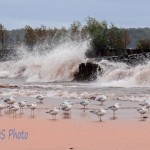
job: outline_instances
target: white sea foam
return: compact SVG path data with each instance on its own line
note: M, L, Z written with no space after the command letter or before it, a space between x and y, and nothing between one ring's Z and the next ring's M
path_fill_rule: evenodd
M79 43L75 42L68 42L70 43L65 43L58 46L52 49L46 54L42 55L36 54L37 55L27 52L23 47L19 49L21 50L21 56L19 56L20 59L16 61L11 61L3 63L0 64L1 67L0 72L0 77L8 77L13 78L21 76L21 77L25 77L27 78L27 82L42 82L63 81L69 81L73 80L73 76L74 74L78 69L78 65L83 62L85 61L85 52L87 49L87 42L83 42Z
M128 66L128 65L124 63L120 63L110 62L106 60L101 60L103 61L99 62L99 65L103 68L104 72L103 76L99 77L97 81L96 80L96 85L99 86L117 87L149 87L150 85L150 62L146 63L148 64L139 65L135 67Z
M19 59L16 61L0 62L0 77L13 78L20 77L24 77L27 82L59 82L72 81L75 73L78 69L79 64L90 60L85 59L85 52L88 48L88 42L87 41L83 42L70 42L58 45L58 46L52 49L46 49L47 53L43 48L44 53L43 55L33 52L35 53L28 52L25 47L21 47L18 49ZM97 79L94 83L89 83L90 86L103 87L150 87L150 62L146 63L148 64L139 65L135 67L128 66L127 64L118 62L119 63L103 60L98 63L104 69L104 74ZM93 63L93 58L92 61Z
M126 90L123 94L123 91L121 90L115 93L114 91L109 91L109 90L104 92L97 90L91 91L85 92L87 91L72 91L68 89L69 90L64 89L60 89L44 90L41 91L40 89L38 90L33 88L31 89L2 89L0 92L0 97L4 97L10 95L17 97L30 97L34 98L38 95L41 94L49 99L53 98L70 99L90 99L94 100L98 95L102 95L105 93L106 96L108 96L108 100L112 100L129 101L135 101L139 102L143 101L148 100L150 99L150 94L143 94L141 90L137 95L137 93L135 94L131 92L129 91L131 90Z

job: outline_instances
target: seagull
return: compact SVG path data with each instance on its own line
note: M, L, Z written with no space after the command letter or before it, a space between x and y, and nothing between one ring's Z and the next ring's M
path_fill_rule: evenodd
M9 103L9 107L10 106L16 102L16 98L12 96L8 97L9 98L5 97L7 98L2 98L3 102L7 103L8 105Z
M107 99L107 96L103 95L101 96L99 96L95 98L95 100L101 102L101 105L103 105L103 101L104 103Z
M149 113L150 105L150 100L148 100L144 102L139 104L139 105L144 106L148 109L148 113Z
M14 111L13 112L13 117L16 117L16 111L19 110L20 107L19 107L18 103L14 103L11 107L10 105L10 110Z
M147 113L147 109L146 106L144 106L142 107L137 109L137 110L141 115L141 120L143 120L145 118L144 115L145 114Z
M1 110L5 108L5 106L3 102L1 103L0 104L0 117L1 115Z
M41 95L36 96L36 99L38 99L40 103L43 103L44 99L44 96L40 94Z
M68 112L68 115L70 110L71 112L72 106L73 105L69 102L65 101L64 103L60 104L61 111L62 109L63 111Z
M59 112L59 109L61 108L57 107L53 108L55 109L51 109L46 112L47 113L51 114L52 116L52 120L53 118L54 115L56 120L56 116Z
M9 106L8 105L9 111L10 114L10 107L16 102L16 98L12 96L8 97L2 98L3 102L7 103Z
M92 113L98 116L100 120L101 123L102 119L100 118L106 114L106 110L102 108L99 110L95 110L89 111Z
M115 115L115 111L117 111L118 110L120 106L119 105L121 104L117 103L111 106L107 107L107 109L111 109L113 112L113 118L115 119L116 118Z
M29 105L26 106L29 107L31 110L31 116L34 116L34 111L37 107L37 103L36 105L37 102L35 102Z
M20 115L22 113L23 115L23 108L26 104L26 100L25 100L18 102L18 104L20 108Z
M147 110L148 108L148 114L149 112L150 106L150 102L148 102L146 106Z
M85 109L85 107L89 104L89 100L82 100L82 101L78 103L83 106L84 106L84 111Z

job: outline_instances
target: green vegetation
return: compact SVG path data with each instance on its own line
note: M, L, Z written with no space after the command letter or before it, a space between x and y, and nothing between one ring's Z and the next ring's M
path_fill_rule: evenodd
M137 45L138 41L143 40L149 40L150 38L150 28L140 28L134 29L136 28L129 28L128 31L129 36L130 40L130 45L129 43L128 48L133 48L133 49L137 48Z
M0 49L5 49L7 47L8 43L8 33L2 24L0 24Z
M8 46L8 33L5 28L1 23L0 26L0 57L2 57L6 54L6 50Z
M115 55L122 55L126 53L126 48L129 43L129 39L128 35L127 30L118 28L112 24L109 28L106 21L104 21L100 22L93 18L89 18L88 17L86 26L87 32L90 35L91 39L91 49L95 52L95 56L103 56L107 55L107 51L110 50L114 51Z
M141 40L139 41L138 41L137 45L137 49L142 49L140 50L149 51L150 49L150 40Z
M0 58L1 58L5 57L14 52L15 52L16 47L18 47L23 44L27 46L29 51L33 50L35 46L39 46L40 48L40 45L45 44L52 48L52 47L66 41L77 41L79 42L85 40L89 40L90 42L90 47L87 54L93 57L103 56L114 55L118 56L127 54L127 49L131 48L135 49L136 48L141 50L141 52L148 51L150 51L150 28L140 28L136 29L132 28L128 29L119 28L112 24L108 25L106 21L99 21L94 18L89 17L86 19L86 23L83 27L80 22L76 21L71 24L69 28L67 28L63 27L59 29L57 28L46 28L46 27L42 25L41 27L37 28L32 28L31 26L27 26L23 29L19 29L10 31L7 31L4 26L0 23ZM40 50L43 51L43 49Z

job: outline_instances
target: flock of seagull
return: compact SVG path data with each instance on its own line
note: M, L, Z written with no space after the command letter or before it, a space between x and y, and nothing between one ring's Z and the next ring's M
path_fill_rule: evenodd
M31 116L34 116L34 111L37 107L37 104L38 102L43 103L44 101L44 96L40 94L35 98L39 101L37 101L29 105L26 104L27 101L25 100L21 101L17 103L15 97L11 96L7 98L1 98L0 107L0 116L2 110L7 108L8 110L9 108L9 114L12 110L13 114L13 117L16 117L16 113L19 109L20 110L20 114L23 114L23 109L26 105L27 107L27 108L31 109ZM73 107L73 105L78 104L82 105L85 112L85 110L87 105L89 105L90 101L85 99L79 102L74 103L70 102L72 101L66 100L58 106L53 108L46 111L46 113L50 114L52 117L52 119L56 119L56 115L58 114L60 110L64 111L65 114L70 114ZM102 116L104 116L105 115L107 110L109 109L113 111L113 119L117 118L116 117L115 112L120 108L120 104L118 103L114 103L116 104L106 107L106 106L103 108L90 110L89 112L95 114L97 117L98 115L99 120L102 121ZM138 105L141 107L137 108L137 113L138 111L141 115L141 120L143 120L148 117L144 116L147 113L149 113L150 105L150 101L146 101ZM107 96L103 95L96 97L95 100L96 101L100 102L100 104L102 107L104 103L107 99ZM7 106L5 105L6 103L7 105Z

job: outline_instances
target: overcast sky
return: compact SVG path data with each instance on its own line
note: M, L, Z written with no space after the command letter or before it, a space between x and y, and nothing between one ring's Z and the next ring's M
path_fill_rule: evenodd
M22 28L26 25L30 25L34 27L37 27L41 25L45 25L48 27L60 27L64 26L67 27L74 21L80 21L83 25L88 16L93 17L99 20L105 20L109 23L112 23L119 27L150 27L150 0L0 0L0 21L7 29L11 29Z

